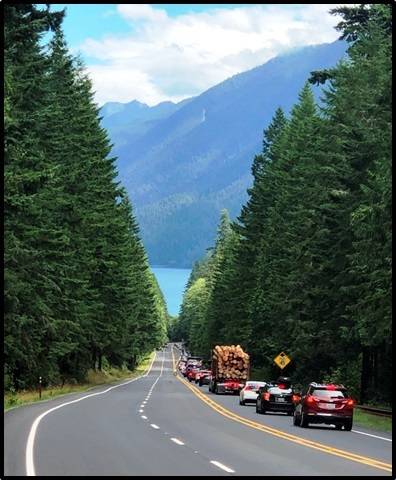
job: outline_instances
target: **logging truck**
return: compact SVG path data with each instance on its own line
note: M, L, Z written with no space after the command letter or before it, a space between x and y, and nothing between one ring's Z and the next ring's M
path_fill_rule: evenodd
M217 394L222 393L231 393L238 394L245 384L249 377L250 369L250 361L249 356L239 345L223 346L217 345L211 353L211 379L209 385L209 391Z

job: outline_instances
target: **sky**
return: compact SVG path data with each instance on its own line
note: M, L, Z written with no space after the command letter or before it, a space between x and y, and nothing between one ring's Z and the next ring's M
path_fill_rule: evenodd
M231 76L263 64L272 58L293 48L335 41L340 34L333 28L341 18L327 13L334 4L125 4L52 4L51 10L67 9L63 27L68 45L73 54L80 55L93 82L96 101L100 106L107 102L128 102L136 100L152 106L164 101L178 101L201 93Z

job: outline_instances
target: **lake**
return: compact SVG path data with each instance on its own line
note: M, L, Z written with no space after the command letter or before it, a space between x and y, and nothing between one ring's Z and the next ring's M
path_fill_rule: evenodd
M168 312L170 315L174 316L179 314L179 310L182 302L183 293L191 272L191 269L166 268L164 267L150 267L152 271L155 275L166 301Z

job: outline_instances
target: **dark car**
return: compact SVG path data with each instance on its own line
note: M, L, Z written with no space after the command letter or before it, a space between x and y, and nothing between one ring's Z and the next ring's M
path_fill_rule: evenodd
M297 405L295 410L293 423L302 427L306 427L311 423L333 424L339 431L343 426L346 431L352 430L354 401L349 395L346 388L342 385L326 384L320 384L313 382L308 387L305 395L303 395Z
M289 382L282 383L272 382L263 387L259 388L258 395L256 401L256 412L263 414L269 411L278 412L284 412L289 415L293 415L296 403L299 397L295 394L291 385Z
M205 385L209 385L212 378L211 371L210 373L200 376L199 381L199 386Z

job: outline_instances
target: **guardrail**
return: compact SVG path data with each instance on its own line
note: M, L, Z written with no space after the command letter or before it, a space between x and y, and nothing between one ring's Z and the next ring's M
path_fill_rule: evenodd
M392 418L392 410L388 409L374 407L363 405L356 405L356 408L360 408L359 409L375 415L382 416L390 418Z

